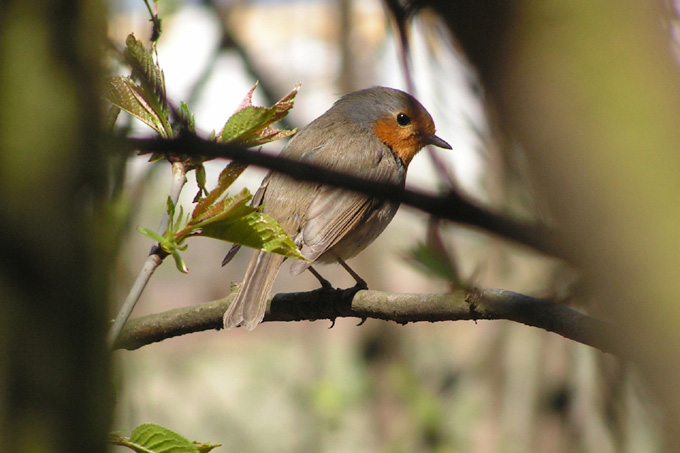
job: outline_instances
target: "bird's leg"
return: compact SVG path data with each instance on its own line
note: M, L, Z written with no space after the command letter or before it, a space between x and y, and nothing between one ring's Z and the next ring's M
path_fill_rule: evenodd
M362 279L356 272L351 269L345 261L339 258L338 259L338 263L355 279L356 283L356 287L362 289L368 289L368 286L365 280Z
M307 269L315 276L320 283L323 289L333 289L333 287L331 283L327 280L311 266L310 265Z

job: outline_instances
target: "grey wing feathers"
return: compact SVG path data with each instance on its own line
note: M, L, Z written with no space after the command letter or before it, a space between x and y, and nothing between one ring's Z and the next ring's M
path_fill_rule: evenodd
M302 229L300 245L302 254L311 260L315 260L324 252L329 249L357 225L363 218L371 204L371 200L365 196L329 187L323 187L308 209L306 219Z
M363 131L349 136L330 133L326 135L330 137L321 147L314 147L303 134L296 143L291 142L292 148L289 152L296 157L314 163L319 162L322 166L372 180L399 183L404 181L405 175L402 167L388 147L376 141L374 136ZM310 201L298 234L295 239L303 254L312 261L319 257L333 246L365 219L376 201L367 196L329 186L320 186ZM352 154L351 159L342 159L348 145L354 148L359 147L364 151L356 155ZM302 272L310 263L296 261L291 268L292 273ZM333 160L326 156L333 153L339 153ZM306 145L310 145L306 152L300 152ZM325 163L332 160L332 165Z

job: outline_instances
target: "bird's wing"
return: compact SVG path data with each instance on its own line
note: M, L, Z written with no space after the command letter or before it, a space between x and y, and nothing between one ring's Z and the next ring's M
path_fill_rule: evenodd
M328 186L324 186L320 190L307 211L305 220L299 238L299 244L302 254L311 260L315 260L334 245L357 226L366 216L370 211L375 200L368 197Z
M405 176L403 168L387 146L378 141L373 134L361 129L348 134L346 130L335 134L331 126L325 135L326 139L322 146L314 146L303 134L296 143L291 143L288 152L295 158L374 181L403 183ZM309 259L313 261L323 254L355 228L370 214L374 205L380 201L363 195L329 186L320 186L316 190L306 211L297 240L303 254ZM300 271L306 267L302 261Z

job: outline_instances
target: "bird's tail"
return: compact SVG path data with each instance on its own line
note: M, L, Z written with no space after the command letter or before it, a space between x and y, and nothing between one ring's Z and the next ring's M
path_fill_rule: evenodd
M224 329L231 329L240 326L252 331L262 320L266 310L268 297L280 267L285 258L280 255L259 251L254 254L247 269L242 286L234 301L230 305L224 316Z

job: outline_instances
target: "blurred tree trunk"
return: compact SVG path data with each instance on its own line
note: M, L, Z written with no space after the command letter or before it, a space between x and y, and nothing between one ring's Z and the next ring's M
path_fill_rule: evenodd
M105 185L105 169L100 134L100 67L106 27L103 6L98 0L40 1L3 0L0 4L0 218L1 229L0 264L0 439L1 450L15 452L106 451L106 435L111 420L109 358L105 343L108 274L101 206Z
M483 2L434 0L427 2L444 16L496 103L505 129L526 148L541 195L547 200L565 237L563 251L581 268L598 303L593 308L599 315L619 322L629 356L637 362L666 410L668 450L680 450L680 392L676 389L680 378L680 189L680 73L672 54L671 24L674 19L666 1L628 1L520 2L493 0Z

